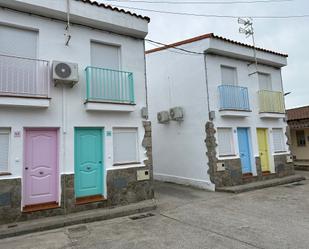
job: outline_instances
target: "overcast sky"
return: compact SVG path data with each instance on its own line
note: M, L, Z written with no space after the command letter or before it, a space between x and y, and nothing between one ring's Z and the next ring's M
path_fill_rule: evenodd
M288 54L288 66L283 69L283 80L285 92L293 92L286 97L286 104L287 108L309 105L309 17L300 19L254 19L255 38L257 46ZM164 43L169 43L181 40L206 33L212 32L218 35L244 42L251 43L251 39L246 39L243 35L238 33L239 26L236 19L196 17L192 16L182 16L167 14L162 14L137 10L130 11L149 16L151 19L149 26L149 33L147 38ZM129 3L106 1L101 2L117 5L128 6L177 12L187 12L203 14L236 15L234 16L270 15L274 16L283 15L292 15L309 14L309 0L295 0L286 2L274 3L236 4L201 5L195 4L186 5L174 4L161 4ZM204 0L185 0L195 2ZM216 2L228 1L234 0L219 0ZM153 47L147 43L147 49ZM208 0L214 2L217 0Z

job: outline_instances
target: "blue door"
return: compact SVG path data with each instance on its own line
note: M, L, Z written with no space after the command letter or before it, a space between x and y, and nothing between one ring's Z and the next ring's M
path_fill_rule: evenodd
M242 173L245 174L247 173L251 173L251 153L250 151L248 129L246 128L238 128L237 131L238 137L239 153L241 161L242 169Z
M76 128L75 131L75 193L76 197L83 197L99 195L103 195L103 161L103 150L102 133L102 129L96 128Z

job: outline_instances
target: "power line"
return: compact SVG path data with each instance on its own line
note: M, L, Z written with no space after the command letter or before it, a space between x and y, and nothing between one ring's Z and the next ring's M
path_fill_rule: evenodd
M192 55L204 55L204 53L193 51L177 47L176 47L172 45L165 44L160 42L149 39L146 39L144 40L153 44L158 47L158 45L163 46L167 49L171 49L170 48L184 52L188 53ZM180 53L183 54L185 53Z
M142 11L158 13L167 14L177 15L190 16L202 17L215 18L241 18L245 18L249 16L255 19L282 19L301 18L308 18L309 14L297 15L276 16L269 15L261 16L250 16L251 15L243 16L228 15L208 14L203 14L184 12L177 12L160 10L150 9L141 8L128 6L114 5L113 3L113 6L120 8L124 8Z
M201 55L199 54L194 54L185 52L175 51L176 50L178 50L178 48L172 48L175 49L175 50L172 50L167 48L166 50L170 52L184 55L194 56ZM145 41L154 46L158 48L162 47L161 46L161 45L156 44L149 41L150 40L145 40ZM169 47L171 48L173 47Z
M142 0L107 0L105 1L111 2L115 2L132 3L136 3L155 4L191 4L189 5L196 4L214 5L233 4L250 4L269 3L277 3L288 2L292 2L295 0L264 0L244 1L197 1L160 1Z

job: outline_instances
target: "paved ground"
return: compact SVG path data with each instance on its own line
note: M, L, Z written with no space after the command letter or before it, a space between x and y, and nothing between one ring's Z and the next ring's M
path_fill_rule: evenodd
M309 179L299 184L292 184L239 194L216 193L203 191L171 184L161 183L156 184L158 203L158 211L152 212L154 216L136 220L132 220L128 217L76 226L2 240L0 242L0 249L59 248L72 248L129 249L133 248L144 249L186 248L191 249L221 249L225 248L232 249L255 248L284 249L288 248L295 249L309 249ZM298 172L309 178L309 172Z

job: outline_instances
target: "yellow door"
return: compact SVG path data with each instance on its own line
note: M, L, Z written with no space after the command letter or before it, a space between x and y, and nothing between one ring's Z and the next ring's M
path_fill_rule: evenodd
M260 159L261 163L262 172L270 171L269 162L269 149L267 137L267 129L257 129L258 142L259 152Z

